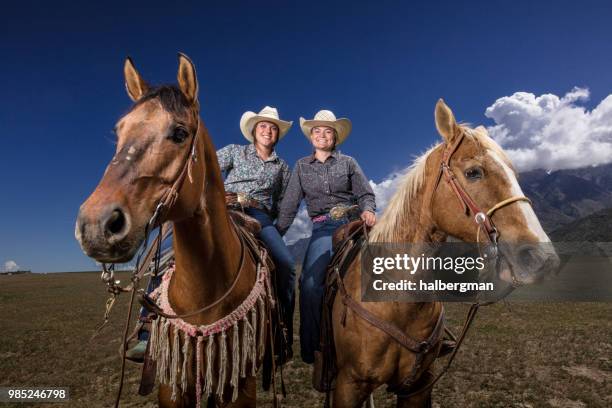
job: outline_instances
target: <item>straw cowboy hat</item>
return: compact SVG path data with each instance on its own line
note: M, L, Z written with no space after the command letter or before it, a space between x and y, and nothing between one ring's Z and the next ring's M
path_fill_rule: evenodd
M337 146L344 142L350 133L352 128L352 125L350 120L346 118L337 119L332 111L326 110L320 110L312 120L307 120L301 116L300 121L300 126L306 137L310 140L311 128L319 126L327 126L335 129L337 133L336 146Z
M266 121L274 123L278 126L279 130L278 140L280 140L289 130L292 125L293 121L284 121L280 119L276 108L266 106L258 113L248 111L243 114L240 121L240 129L245 138L251 142L253 142L253 135L252 133L255 125L261 121Z

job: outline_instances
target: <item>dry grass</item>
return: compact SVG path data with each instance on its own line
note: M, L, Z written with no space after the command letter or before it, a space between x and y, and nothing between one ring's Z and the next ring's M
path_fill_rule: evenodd
M483 309L450 371L434 390L434 405L444 407L612 407L612 303L522 303L509 306L497 305ZM97 274L89 273L0 276L0 382L0 386L69 386L71 395L70 406L79 407L111 406L116 392L120 365L118 350L128 299L125 294L115 307L112 322L96 340L90 342L89 338L101 321L106 294ZM323 396L310 389L310 369L296 358L284 371L289 394L283 405L288 407L321 406ZM122 406L155 406L155 396L141 397L136 394L140 365L128 365ZM466 306L451 304L448 308L451 326L457 328L461 325ZM394 401L381 390L376 393L377 407L392 406ZM269 395L260 392L261 406L269 406Z

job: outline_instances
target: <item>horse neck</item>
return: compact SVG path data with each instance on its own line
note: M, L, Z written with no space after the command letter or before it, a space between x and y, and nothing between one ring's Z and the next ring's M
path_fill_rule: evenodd
M434 192L437 174L435 172L436 166L427 165L424 181L409 198L405 200L404 211L395 222L398 232L387 238L385 242L394 243L418 243L440 242L446 240L446 235L437 229L433 221L431 207L431 198ZM442 308L441 302L396 302L389 318L398 326L409 332L416 333L424 327L428 330L430 326L435 325ZM437 163L438 156L436 150L427 158ZM419 315L419 319L412 320L408 323L405 316Z
M398 230L389 241L395 243L422 243L438 241L442 239L436 232L436 228L433 222L430 204L430 198L432 193L433 187L424 183L415 192L405 204L403 214L397 218L395 225Z
M199 208L191 217L174 222L173 240L176 267L170 286L170 300L176 312L180 314L199 309L219 299L233 283L240 266L240 258L241 244L231 224L225 203L225 192L215 150L205 130L201 128L198 133L198 155L199 159L198 174L193 179L204 184ZM239 284L223 304L232 306L237 302L237 298L245 298ZM216 308L195 319L203 322L217 318L221 308Z

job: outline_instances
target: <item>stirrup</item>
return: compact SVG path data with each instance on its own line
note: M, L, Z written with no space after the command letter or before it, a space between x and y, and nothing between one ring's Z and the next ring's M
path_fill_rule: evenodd
M147 345L147 340L141 340L134 346L125 352L125 359L138 363L143 363L144 361Z

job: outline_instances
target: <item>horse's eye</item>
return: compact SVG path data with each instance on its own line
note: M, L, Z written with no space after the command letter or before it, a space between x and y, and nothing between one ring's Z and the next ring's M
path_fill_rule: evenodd
M189 136L186 130L180 127L177 127L169 137L172 142L179 144L184 142L188 137Z
M477 167L473 167L465 171L465 176L468 180L472 181L480 179L483 177L483 171L481 168Z

